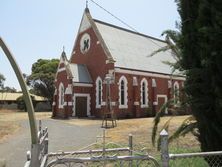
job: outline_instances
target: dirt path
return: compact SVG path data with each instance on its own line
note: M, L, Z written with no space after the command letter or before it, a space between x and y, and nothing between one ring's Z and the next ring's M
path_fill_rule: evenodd
M37 120L41 119L43 123L43 127L48 127L49 133L49 152L64 151L70 151L77 150L86 146L96 141L96 137L102 134L103 129L100 128L101 124L101 120L78 119L62 120L50 119L51 113L36 113ZM30 142L30 131L28 121L27 113L22 112L0 112L0 134L3 132L4 137L3 141L0 136L0 159L6 159L7 163L7 167L19 167L24 166L26 159L26 154L27 150L30 150L31 143ZM133 134L134 148L138 147L139 148L147 147L148 151L153 155L156 149L152 147L151 142L151 137L153 122L153 118L143 118L139 119L118 120L116 128L107 129L106 134L110 137L108 140L118 143L122 145L127 145L128 141L127 142L129 133ZM173 143L176 147L178 146L191 147L198 147L198 143L192 135L189 135L184 138L179 139ZM176 129L187 116L179 116L172 119L171 124L169 130L170 133ZM170 117L164 117L161 122L162 125Z
M96 141L96 137L102 133L102 129L100 128L100 124L88 125L81 126L68 124L63 121L65 120L54 120L49 118L43 119L43 127L48 127L49 133L49 152L62 151L70 151L82 148ZM30 134L28 120L24 120L20 120L15 122L20 126L20 130L13 135L9 136L4 142L0 143L0 159L6 159L7 167L19 167L24 166L26 159L26 154L27 150L30 150L31 143L30 142Z

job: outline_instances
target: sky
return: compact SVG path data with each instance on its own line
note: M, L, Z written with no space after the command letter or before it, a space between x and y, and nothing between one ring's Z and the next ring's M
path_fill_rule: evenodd
M39 59L48 59L57 58L59 59L64 46L68 58L71 53L80 23L86 4L86 0L8 0L0 2L0 35L12 52L22 72L29 75L31 71L32 64L36 62ZM161 34L164 30L171 29L176 29L175 22L180 20L174 0L97 0L93 0L101 6L116 16L141 33L158 38L162 38ZM6 79L4 83L5 86L13 87L20 91L20 87L13 70L2 50L0 48L0 73L4 75ZM116 19L107 13L89 0L88 7L93 18L116 25L121 27L128 28Z

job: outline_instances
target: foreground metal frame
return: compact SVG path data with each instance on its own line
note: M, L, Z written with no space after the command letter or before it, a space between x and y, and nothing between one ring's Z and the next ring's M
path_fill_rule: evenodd
M15 73L18 80L24 96L24 99L27 109L29 120L31 135L31 144L32 142L31 149L31 166L34 167L39 167L40 163L40 162L38 159L39 149L39 145L37 133L36 118L35 120L34 110L31 98L21 71L12 54L7 46L1 37L0 38L0 46L4 52L8 59Z

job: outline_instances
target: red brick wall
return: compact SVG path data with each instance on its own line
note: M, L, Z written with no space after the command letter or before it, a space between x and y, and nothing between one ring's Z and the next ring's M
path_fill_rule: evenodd
M148 82L148 92L149 106L149 110L152 110L156 108L153 108L153 102L157 101L156 100L156 97L158 94L167 96L169 92L168 85L168 81L169 79L153 77L150 77L138 75L125 74L117 73L115 75L115 84L113 84L111 88L112 96L112 101L115 101L117 105L114 108L116 114L118 118L133 117L141 117L150 116L155 113L156 111L152 111L155 112L149 111L152 113L148 113L148 109L146 108L141 108L141 91L141 82L144 77ZM123 75L127 78L128 86L128 108L124 109L119 109L118 103L119 95L119 87L118 83L121 76L123 76ZM133 77L136 77L138 82L138 86L133 86ZM155 88L152 87L152 79L155 79L157 87ZM134 106L134 101L139 101L139 106ZM184 81L178 81L180 88L182 87L182 82ZM153 90L156 89L156 91L154 95L153 94ZM135 90L136 91L138 92L136 94ZM175 82L174 80L173 83Z
M60 83L64 83L63 84L65 90L68 86L68 84L72 84L72 80L67 78L68 77L66 71L67 70L64 70L60 72L57 72L57 77L55 81L55 87L57 90L57 95L54 96L55 107L54 105L53 108L53 116L56 117L60 117L65 118L72 115L72 111L71 108L73 107L67 105L62 108L59 108L59 87ZM72 97L71 96L73 95L64 95L64 101L66 102L70 102ZM61 69L65 67L64 63L60 63L59 65L59 69Z
M90 105L92 115L99 116L100 116L101 110L102 109L96 109L96 87L95 82L98 76L100 76L103 81L105 77L109 70L113 70L114 68L114 64L112 63L106 64L107 57L101 45L98 41L98 39L92 28L89 29L79 34L78 38L77 36L76 44L73 50L73 54L71 59L71 63L81 64L85 64L87 67L92 78L93 82L93 87L89 88L81 88L79 87L74 89L75 94L76 93L90 93L91 99L91 107ZM87 53L83 54L80 50L80 40L82 36L85 32L89 34L91 39L90 48ZM103 83L103 100L101 101L105 101L105 95L106 89L105 91L105 86Z

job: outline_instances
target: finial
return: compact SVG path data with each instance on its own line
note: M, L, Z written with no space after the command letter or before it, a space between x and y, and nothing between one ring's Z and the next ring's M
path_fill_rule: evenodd
M86 0L86 8L88 8L88 0Z
M65 46L63 46L62 57L66 56L65 50Z

